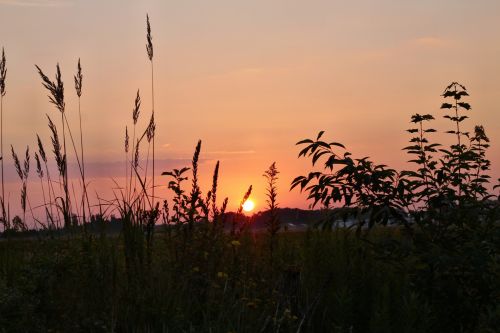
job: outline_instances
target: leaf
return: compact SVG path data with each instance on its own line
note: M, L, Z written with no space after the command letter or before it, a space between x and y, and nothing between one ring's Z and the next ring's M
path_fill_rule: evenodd
M408 146L403 148L402 150L415 150L417 151L421 148L417 145L411 145L413 146Z
M298 157L304 156L305 157L310 149L312 145L310 145L306 147L300 151Z
M319 140L324 133L326 131L320 131L318 134L317 139L315 140Z
M470 104L465 102L459 102L458 105L463 108L467 110L470 110L471 108Z
M441 105L441 109L450 109L454 106L452 104L448 103L444 103Z
M320 151L322 152L318 152L314 154L312 161L312 165L314 166L318 159L323 155L328 153L328 151Z
M305 139L303 140L302 140L296 143L296 145L298 145L308 143L313 143L313 140L309 139Z
M336 146L346 149L346 148L343 144L335 142L331 142L330 145L331 146Z
M455 91L447 90L442 96L445 98L455 96L456 92Z

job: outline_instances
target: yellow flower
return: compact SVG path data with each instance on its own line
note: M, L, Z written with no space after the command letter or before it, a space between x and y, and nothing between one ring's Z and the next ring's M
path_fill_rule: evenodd
M231 245L235 246L236 247L241 245L241 243L237 240L233 240L232 242L231 240Z
M224 272L220 272L220 270L217 274L217 277L220 278L226 279L228 278L228 274Z
M200 268L199 270L199 267L195 267L191 270L193 270L193 272L199 272Z

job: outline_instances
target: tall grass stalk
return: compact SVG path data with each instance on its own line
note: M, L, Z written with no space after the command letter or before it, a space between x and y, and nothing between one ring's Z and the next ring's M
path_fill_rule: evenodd
M152 113L152 121L154 125L155 104L154 99L154 73L153 50L153 46L151 32L151 28L149 18L147 14L147 44L146 46L147 54L151 64L151 79ZM153 128L152 139L152 192L153 208L155 205L154 203L155 199L155 134Z
M25 155L25 159L22 167L20 161L12 145L11 144L11 149L12 155L14 162L15 168L20 178L22 183L21 196L21 205L23 212L23 224L26 225L26 207L28 202L27 199L27 192L28 178L30 166L30 162L29 147L27 147ZM30 203L29 205L30 209L33 219L35 218Z
M231 235L234 236L236 235L236 226L238 223L237 218L238 218L242 215L244 203L248 200L252 192L252 185L250 185L248 189L244 195L240 203L236 213L236 216L233 217L231 229ZM242 223L244 224L241 226L239 231L240 231L244 228L246 223Z
M75 76L74 75L75 88L78 98L79 127L80 129L80 145L81 167L82 189L83 193L82 194L81 205L82 203L82 215L83 223L85 226L86 220L86 216L85 201L88 201L87 190L87 186L85 176L85 172L83 135L82 125L81 108L82 82L83 83L82 67L81 66L80 59L78 59L77 72ZM90 204L88 208L90 213Z
M42 141L37 133L38 152L41 158L44 163L46 173L45 174L47 181L48 194L49 200L48 200L50 208L50 219L54 227L54 222L55 216L53 210L54 203L56 196L53 185L48 166L48 162L45 150ZM57 210L57 223L56 227L59 228L60 226L60 212L61 211Z
M5 200L4 177L4 166L3 139L4 135L3 126L3 100L6 93L5 86L6 76L7 72L5 55L4 48L2 48L2 55L0 59L0 154L1 178L2 196L0 204L2 211L2 217L4 225L4 229L7 229L9 217L7 217L5 206Z
M61 122L63 134L63 144L62 149L63 155L58 157L58 165L63 181L63 187L65 198L62 204L65 226L69 226L71 222L70 203L70 197L68 185L67 162L66 137L65 115L64 86L61 75L59 63L58 65L57 63L55 81L53 82L45 75L39 66L35 65L42 80L43 86L49 91L50 95L48 95L50 101L57 108L61 115Z
M35 65L42 80L43 86L50 92L49 101L60 111L63 134L63 158L59 162L64 162L63 175L63 186L65 197L64 203L65 221L65 225L69 225L71 222L71 204L68 180L67 155L66 140L66 132L68 133L74 151L83 185L84 188L86 187L82 163L81 162L67 117L65 112L64 91L64 85L61 74L59 64L57 64L55 81L53 82L47 77L39 67ZM75 77L79 84L75 86L77 89L77 93L81 94L81 81L82 77L81 72L81 66L79 66L79 74ZM87 201L87 206L90 212L90 207L85 189L82 190Z
M135 188L135 181L137 180L133 176L133 169L137 167L138 159L138 147L139 143L136 140L136 128L140 112L141 101L139 88L136 94L132 116L133 122L132 144L131 155L132 155L130 161L131 161L130 170L129 186L128 191L128 201L130 202L132 195L132 179L134 178L134 190Z
M35 151L36 171L40 181L40 186L42 191L43 205L44 210L46 214L45 215L47 219L47 225L49 229L52 229L54 225L52 218L52 216L49 211L48 207L49 205L47 202L43 180L44 174L41 163L39 155ZM49 195L50 193L50 188L49 190Z

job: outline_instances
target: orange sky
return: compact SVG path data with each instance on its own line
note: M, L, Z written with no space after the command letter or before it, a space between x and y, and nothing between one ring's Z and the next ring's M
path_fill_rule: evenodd
M499 110L500 76L500 5L499 1L432 0L412 1L388 0L351 2L327 0L178 1L0 0L0 45L5 47L8 65L7 94L4 101L5 141L20 152L27 145L35 149L35 133L39 133L48 147L49 137L45 113L57 118L56 110L49 104L34 67L38 63L52 78L57 61L61 64L66 87L67 111L76 131L76 101L72 81L77 59L81 58L84 74L82 105L86 152L94 187L102 196L109 197L111 170L121 170L125 124L130 126L135 90L141 89L143 101L141 127L146 125L150 111L150 69L145 48L145 14L149 13L154 33L158 171L164 171L189 161L197 141L202 138L202 190L207 191L216 159L221 161L220 196L229 195L232 210L249 185L253 184L257 211L263 208L264 194L263 172L275 160L280 171L279 198L281 206L307 207L304 195L288 191L291 179L309 169L308 161L296 159L298 151L294 144L301 139L315 136L319 130L326 130L325 138L345 143L357 156L369 156L378 162L401 168L408 157L401 151L409 137L405 132L413 113L431 113L440 118L440 94L450 81L459 81L468 87L472 106L470 127L477 123L484 124L493 144L488 155L493 163L492 176L500 176L500 114ZM14 182L9 188L12 207L18 204L19 188ZM434 125L443 131L448 129L446 123L440 120Z

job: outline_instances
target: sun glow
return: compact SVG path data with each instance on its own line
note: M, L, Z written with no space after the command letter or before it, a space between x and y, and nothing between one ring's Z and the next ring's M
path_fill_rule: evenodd
M248 199L248 201L247 199L243 205L243 210L246 212L250 212L255 208L255 204L252 200Z

